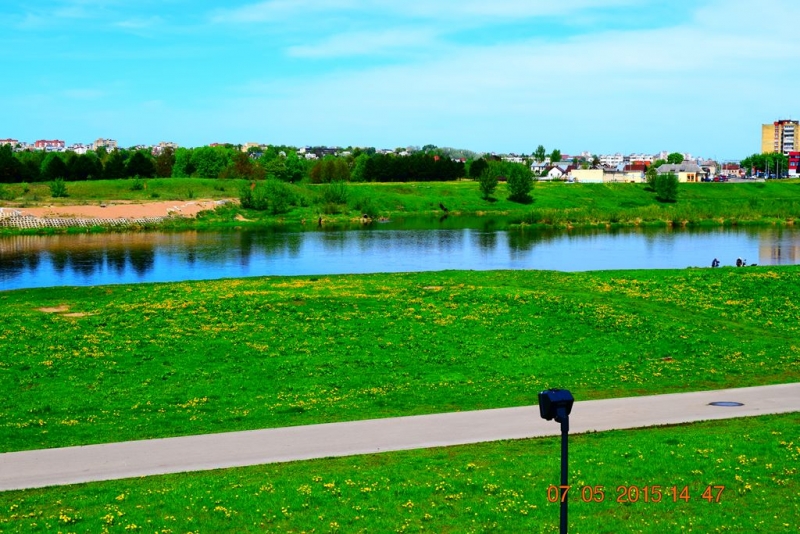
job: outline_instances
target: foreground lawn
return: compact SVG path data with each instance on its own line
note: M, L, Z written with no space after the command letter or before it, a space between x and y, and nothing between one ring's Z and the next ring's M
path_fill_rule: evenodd
M559 437L282 464L0 493L0 530L11 532L330 532L558 532L559 504L548 502L548 486L559 483ZM574 436L570 440L569 532L583 533L656 532L796 532L800 499L800 430L800 413Z
M792 382L800 380L800 267L759 268L567 273L533 271L411 273L359 276L262 278L164 284L21 290L0 293L0 449L9 451L181 435L534 404L537 392L548 387L568 387L579 400Z

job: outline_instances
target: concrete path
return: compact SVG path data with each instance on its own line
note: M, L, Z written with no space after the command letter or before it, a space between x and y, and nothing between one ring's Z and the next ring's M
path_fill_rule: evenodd
M556 435L560 434L560 426L553 421L541 420L537 406L395 418L149 440L0 454L0 491L152 475L382 452ZM800 411L800 383L772 386L579 402L575 402L570 419L570 433L576 433L683 423L698 421ZM717 401L733 401L745 404L738 407L715 407L708 404Z

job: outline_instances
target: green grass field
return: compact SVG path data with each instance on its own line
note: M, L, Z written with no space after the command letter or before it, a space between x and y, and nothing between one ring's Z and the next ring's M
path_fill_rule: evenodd
M297 532L558 532L559 504L548 500L548 486L559 483L559 437L310 461L0 493L0 530L7 532ZM577 533L666 532L700 532L781 533L796 532L799 517L800 413L591 434L570 437L569 531Z
M537 392L548 387L569 387L579 400L792 382L800 379L800 287L797 267L767 268L740 268L572 273L530 271L409 273L354 276L265 278L119 286L19 290L0 293L3 321L0 327L0 446L3 452L147 438L534 404Z
M800 216L800 180L782 180L766 182L680 184L678 202L671 204L659 203L644 184L590 184L536 183L532 191L532 202L525 204L508 201L505 183L501 183L494 197L487 201L480 196L477 183L470 181L414 183L354 183L347 186L346 203L334 205L325 202L323 192L327 186L303 183L289 186L296 203L289 212L276 215L229 207L205 214L197 220L171 222L167 226L173 229L271 225L299 225L303 221L317 221L320 216L329 224L347 224L357 220L367 211L376 216L388 217L417 216L438 217L445 213L440 206L444 206L451 217L476 214L506 217L512 224L528 224L552 227L589 227L649 225L678 225L793 224ZM29 184L27 193L23 184L4 185L1 206L28 206L46 204L100 203L115 200L138 201L238 198L240 187L246 183L240 180L184 179L146 179L146 189L133 190L133 180L105 180L67 183L69 198L51 199L47 184ZM5 234L21 231L3 228Z

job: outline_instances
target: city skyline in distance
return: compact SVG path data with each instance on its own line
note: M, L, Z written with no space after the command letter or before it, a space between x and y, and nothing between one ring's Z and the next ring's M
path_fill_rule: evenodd
M739 0L662 3L649 0L570 0L530 3L508 0L488 4L470 1L407 2L399 7L375 0L261 1L228 3L144 0L134 5L113 1L60 0L47 5L13 1L0 6L0 67L9 74L0 81L5 106L1 135L27 140L54 138L86 143L101 135L127 146L170 140L184 146L255 141L269 144L394 147L426 144L500 153L531 153L539 144L568 153L657 153L665 149L732 161L760 151L760 125L793 117L797 101L785 88L794 86L798 76L790 67L800 53L800 37L791 29L800 7L789 0L769 0L756 4ZM769 31L754 28L768 14Z

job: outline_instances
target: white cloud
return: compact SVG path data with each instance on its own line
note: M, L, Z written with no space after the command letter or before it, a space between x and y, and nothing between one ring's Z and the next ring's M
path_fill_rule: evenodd
M376 55L388 52L394 52L400 49L418 49L432 44L436 37L436 32L431 29L397 28L384 31L377 31L355 32L336 35L322 42L312 45L303 45L293 46L288 49L288 55L296 57L319 58L327 58L347 56Z
M214 10L211 15L211 21L217 23L253 23L278 20L284 20L288 17L305 17L322 12L354 9L358 7L358 0L270 0L234 8Z
M252 23L284 19L288 17L307 17L326 12L355 14L400 19L404 18L429 19L452 22L465 18L485 17L511 19L518 19L543 16L564 15L592 8L605 8L639 4L646 0L496 0L488 2L484 0L408 0L404 2L393 0L269 0L234 8L215 10L211 16L212 22L223 23Z
M491 142L522 149L534 139L547 139L567 150L598 149L597 143L613 144L619 150L658 150L670 148L699 152L714 144L727 144L728 137L743 137L739 131L710 131L718 121L756 128L775 99L789 106L790 91L774 91L776 97L764 98L764 79L779 84L775 87L791 87L799 81L790 66L800 61L800 35L788 30L800 14L800 6L774 0L768 0L784 20L776 23L774 33L753 32L751 23L763 7L745 2L725 2L728 13L709 7L679 26L652 30L621 31L591 34L560 41L536 41L452 50L446 55L429 55L427 61L275 83L263 98L254 93L228 103L233 116L265 116L287 130L296 129L297 116L315 117L315 133L358 132L363 143L393 133L396 143L417 142L437 134L478 141L460 143L468 148L492 148ZM351 50L355 42L341 37L340 53ZM628 147L618 145L624 137Z
M107 94L104 90L85 88L77 88L75 89L69 89L62 92L63 96L67 98L79 100L93 100L105 97Z
M133 18L115 23L115 26L125 29L132 30L145 30L161 24L164 20L159 16L152 16L148 18Z

